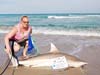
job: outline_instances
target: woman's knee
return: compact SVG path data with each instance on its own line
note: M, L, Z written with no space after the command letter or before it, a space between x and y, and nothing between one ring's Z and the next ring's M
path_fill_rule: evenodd
M20 50L20 45L18 43L14 42L14 51L16 52Z

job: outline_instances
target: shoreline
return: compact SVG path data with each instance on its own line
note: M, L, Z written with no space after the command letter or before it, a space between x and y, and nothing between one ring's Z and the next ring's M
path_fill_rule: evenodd
M35 35L33 34L38 34L51 35L60 35L73 36L77 36L90 37L100 37L100 32L98 31L89 30L91 31L84 30L86 31L76 30L56 30L48 29L36 28L32 26L32 34ZM12 28L14 26L5 26L1 25L0 28L0 34L4 33L8 33ZM5 32L5 30L6 30L6 31Z

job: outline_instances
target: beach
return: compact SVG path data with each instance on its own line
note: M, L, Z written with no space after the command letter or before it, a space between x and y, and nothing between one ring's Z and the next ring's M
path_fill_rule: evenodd
M4 75L10 75L14 72L13 71L15 72L14 75L21 75L19 74L28 75L26 74L33 75L33 74L40 75L100 75L100 66L99 68L100 62L99 58L100 56L99 48L100 46L100 37L98 36L87 36L71 35L64 35L50 34L36 33L38 34L33 34L32 37L36 46L36 47L38 50L40 54L48 53L50 49L50 43L54 43L59 50L59 51L70 54L77 57L82 60L86 61L88 64L84 66L84 73L81 72L83 71L79 68L73 68L66 71L55 71L51 70L51 71L45 69L31 68L23 68L23 69L20 67L14 70L12 68L8 68L5 72ZM7 59L7 56L4 51L4 39L5 33L0 33L0 65L2 66L3 62L4 64ZM2 71L1 69L0 73Z

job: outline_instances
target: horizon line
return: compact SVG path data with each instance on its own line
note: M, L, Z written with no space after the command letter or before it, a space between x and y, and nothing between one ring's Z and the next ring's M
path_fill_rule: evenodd
M100 15L100 13L96 13L90 12L92 13L88 13L84 12L86 13L79 12L67 13L58 13L54 12L56 13L0 13L1 14L84 14L82 15L88 14L92 14L90 15L95 14L93 15L97 14Z

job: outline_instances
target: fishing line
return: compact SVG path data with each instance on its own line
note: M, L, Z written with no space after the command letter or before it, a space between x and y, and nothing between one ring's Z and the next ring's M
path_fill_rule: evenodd
M0 74L1 75L5 74L4 73L7 69L11 61L14 54L14 48L13 50L14 42L15 41L12 41L11 50L11 57L7 65L4 69Z
M8 67L12 59L12 55L11 54L11 59L9 61L7 65L4 69L0 74L1 75L3 75L6 70Z

